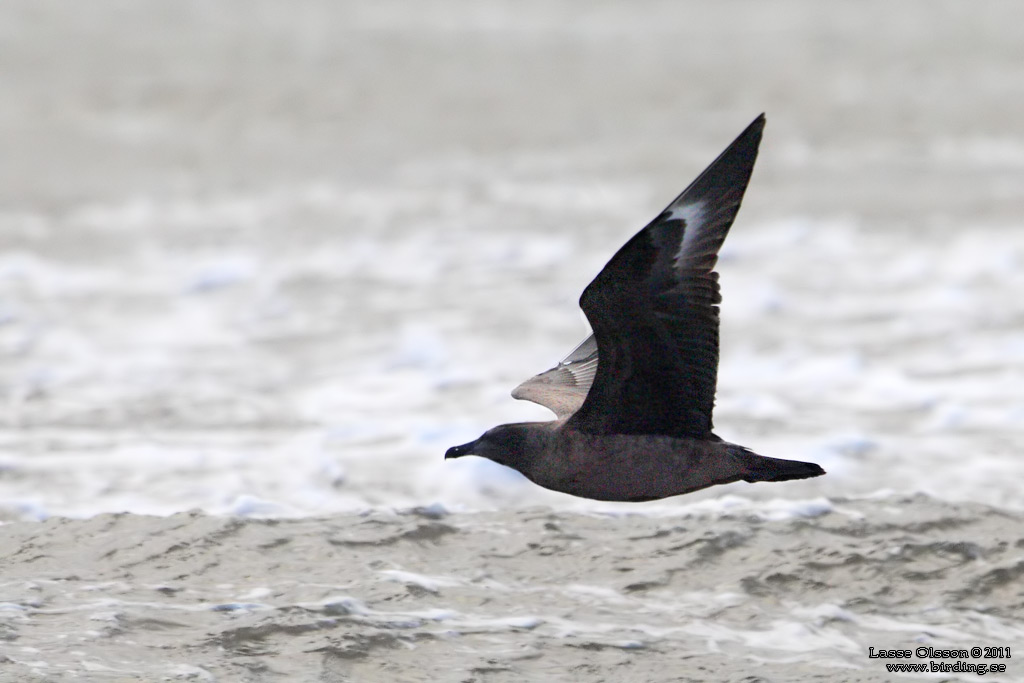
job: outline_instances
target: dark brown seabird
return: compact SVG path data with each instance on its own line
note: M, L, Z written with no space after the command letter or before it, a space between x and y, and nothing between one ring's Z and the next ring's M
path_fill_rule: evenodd
M765 120L763 113L693 182L663 212L622 247L583 292L579 302L594 332L555 367L519 385L511 395L546 406L556 414L555 421L508 424L492 428L475 441L448 449L445 459L474 454L517 470L538 485L577 496L606 501L648 501L687 493L714 485L734 482L783 481L813 477L826 473L818 464L765 457L715 436L712 421L717 376L720 292L715 268L718 252L738 211L755 162Z

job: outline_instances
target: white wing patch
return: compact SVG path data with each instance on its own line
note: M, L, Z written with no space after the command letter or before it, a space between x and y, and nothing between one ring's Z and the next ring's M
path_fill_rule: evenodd
M705 210L705 203L702 199L691 203L669 206L669 220L682 219L684 224L683 238L675 258L677 263L683 259L687 253L689 247L698 237L704 224Z

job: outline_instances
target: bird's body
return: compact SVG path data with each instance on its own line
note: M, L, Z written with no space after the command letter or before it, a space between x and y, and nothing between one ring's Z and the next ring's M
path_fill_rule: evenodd
M641 502L684 494L714 485L740 481L778 481L806 477L808 463L767 458L713 436L706 439L645 434L641 441L634 435L610 434L592 434L575 430L563 420L501 425L500 449L479 448L485 457L517 470L536 484L549 489L595 500Z
M762 114L699 177L656 218L623 246L585 290L579 302L595 332L555 367L523 383L512 392L514 397L538 402L556 413L555 421L501 425L488 431L476 441L449 449L445 458L478 455L515 469L539 485L580 497L613 501L641 501L659 499L736 481L787 481L825 474L817 464L765 457L719 438L711 430L718 361L718 273L714 271L718 252L738 210L756 157L764 122Z
M600 500L641 502L687 493L715 484L740 480L743 468L730 452L732 445L722 442L654 435L645 440L643 450L637 451L634 435L592 435L564 428L557 430L553 452L539 459L526 476L539 485L581 497Z

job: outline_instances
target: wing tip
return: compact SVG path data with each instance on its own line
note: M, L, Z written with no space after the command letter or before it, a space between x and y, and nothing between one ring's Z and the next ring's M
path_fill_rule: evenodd
M676 197L666 210L682 207L700 202L720 203L726 195L736 195L733 216L738 209L744 195L757 158L763 131L766 121L765 114L761 113L702 171L700 175Z
M512 398L519 400L525 400L530 401L529 394L529 385L533 378L525 381L516 386L510 393Z
M747 134L755 132L759 134L762 132L766 124L766 114L762 112L746 127L739 137L740 138L744 138Z
M724 155L736 147L752 145L756 151L759 146L764 128L766 124L766 116L763 111L750 123L726 150L723 154Z

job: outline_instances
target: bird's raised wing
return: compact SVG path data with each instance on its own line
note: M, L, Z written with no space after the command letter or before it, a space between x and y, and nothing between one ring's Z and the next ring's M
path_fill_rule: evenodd
M554 412L559 419L566 417L577 411L584 401L597 373L598 361L597 342L592 334L553 368L535 376L516 387L511 393L514 398L532 401L548 408Z
M624 245L585 290L579 302L592 327L600 359L593 382L584 402L569 420L567 425L583 432L705 437L711 433L718 360L718 304L721 300L715 267L719 250L739 209L757 154L765 119L762 114L691 184L660 215Z

